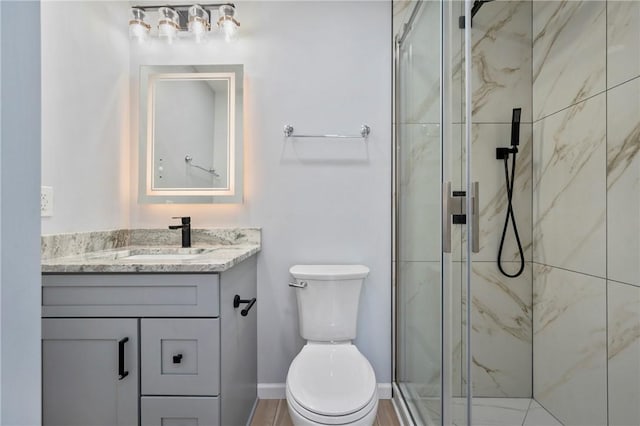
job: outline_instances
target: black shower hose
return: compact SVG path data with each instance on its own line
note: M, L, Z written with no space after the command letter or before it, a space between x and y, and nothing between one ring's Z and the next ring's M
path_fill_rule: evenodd
M497 264L500 271L503 275L511 278L515 278L521 275L525 267L525 263L524 254L517 227L513 210L512 201L515 177L516 159L516 153L514 149L512 162L511 179L509 175L508 160L508 156L505 155L504 162L504 167L506 180L507 196L508 204L506 217L499 248L497 259ZM514 232L518 247L520 260L520 269L514 274L508 274L503 268L501 259L508 226L510 218L512 223Z

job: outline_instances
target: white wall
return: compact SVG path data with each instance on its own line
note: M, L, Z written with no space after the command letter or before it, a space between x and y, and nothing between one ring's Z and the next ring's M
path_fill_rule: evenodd
M128 20L129 6L127 2L44 1L42 7L42 185L54 187L54 216L42 219L42 234L126 228L128 219L129 166L128 161L129 84L128 63L129 43L126 26Z
M40 58L39 2L1 1L0 6L1 52L2 74L1 84L2 122L0 141L0 193L2 199L0 213L0 281L1 345L0 386L2 390L0 408L0 425L38 425L41 420L40 374L41 362L40 327L40 229L39 222L40 148ZM33 25L23 25L26 21Z
M298 263L362 263L372 268L361 299L357 345L373 364L379 382L391 382L391 242L390 238L391 186L391 6L389 2L239 2L237 15L242 25L240 39L232 46L218 41L205 46L132 45L131 63L132 77L137 78L139 64L155 63L242 63L245 67L245 200L243 205L140 205L136 203L137 173L137 144L132 144L131 227L162 227L171 223L171 216L191 215L194 226L261 226L263 230L263 249L258 262L259 383L284 383L289 363L303 344L298 336L297 313L294 292L287 286L289 266ZM288 122L300 132L358 133L361 123L368 123L373 130L368 142L336 140L284 140L282 130ZM131 137L135 140L138 130L132 125Z
M127 3L91 2L43 3L43 184L55 187L55 210L53 218L43 220L43 233L134 227L164 227L172 223L171 216L191 215L195 227L256 226L263 227L263 248L258 263L259 361L260 383L284 383L289 363L304 343L298 336L297 310L293 291L288 286L288 268L295 263L362 263L372 268L361 299L357 344L373 364L379 382L391 382L391 63L391 3L378 1L342 2L240 2L237 15L242 24L240 39L230 46L219 40L205 45L148 43L141 46L126 41ZM244 64L245 80L244 135L245 201L235 205L141 205L137 203L138 126L137 81L140 64ZM364 122L373 128L368 142L353 140L284 140L282 130L288 122L301 132L357 133ZM128 128L129 105L123 105L128 77L132 82L130 124ZM74 23L54 28L52 22Z

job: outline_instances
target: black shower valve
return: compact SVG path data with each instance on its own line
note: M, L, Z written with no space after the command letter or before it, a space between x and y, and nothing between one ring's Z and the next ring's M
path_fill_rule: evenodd
M501 160L508 159L510 154L515 153L513 154L518 153L518 148L515 146L513 146L508 148L504 147L500 147L496 148L496 159Z

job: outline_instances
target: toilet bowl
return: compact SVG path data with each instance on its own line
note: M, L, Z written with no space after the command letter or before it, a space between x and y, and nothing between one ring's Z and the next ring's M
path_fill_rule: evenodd
M300 335L308 341L290 365L286 383L286 397L291 418L295 426L310 425L343 425L372 426L377 413L378 398L375 374L370 363L351 341L355 338L357 314L360 291L364 279L370 270L363 265L296 265L289 270L295 280L290 285L296 288L299 315Z
M286 393L290 414L294 425L371 425L375 419L378 403L377 386L374 372L369 362L358 350L355 345L349 343L339 344L307 343L293 361L290 367L286 384Z

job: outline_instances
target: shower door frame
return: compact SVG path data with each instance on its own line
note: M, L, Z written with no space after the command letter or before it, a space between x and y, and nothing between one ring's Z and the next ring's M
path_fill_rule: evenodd
M392 350L393 400L404 425L416 425L414 420L417 416L413 413L412 406L405 398L397 380L398 338L399 331L398 314L400 309L398 295L398 266L400 262L397 256L399 243L398 222L399 203L398 178L398 160L397 156L399 139L399 110L401 87L400 80L400 51L402 44L412 31L415 21L421 10L426 0L418 0L415 5L407 22L402 31L401 37L393 39L394 64L393 69L393 103L392 112L395 124L393 138L392 163L393 194L392 223L392 257L395 261L395 266L392 270L392 280L393 284L392 299L393 320L392 329ZM449 413L450 398L446 398L450 386L446 383L451 374L442 374L445 364L450 369L450 364L443 355L450 352L445 350L445 346L449 348L448 340L443 332L446 301L444 289L444 254L440 243L440 287L441 303L440 336L440 401L441 425L450 424L449 417L445 418L445 412ZM443 121L443 98L444 90L442 82L444 74L443 65L443 5L447 0L439 0L440 36L439 44L440 114L441 130ZM443 160L444 150L442 152L444 136L441 131L440 140L441 153L439 161L440 176L440 185L444 180ZM442 219L442 209L440 209L440 217L438 221L441 227ZM437 235L443 235L440 227Z

